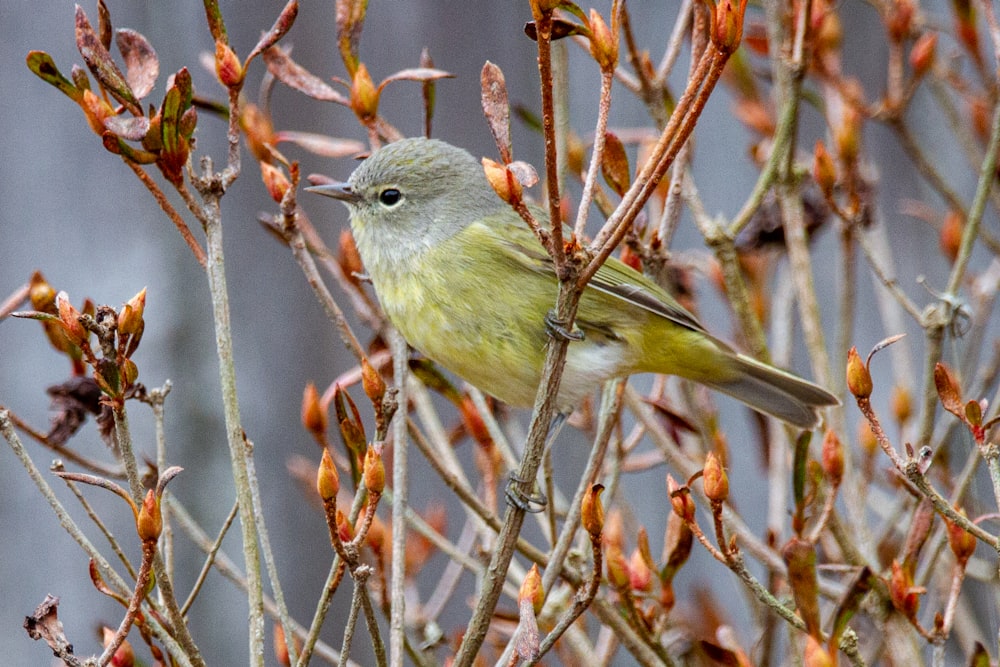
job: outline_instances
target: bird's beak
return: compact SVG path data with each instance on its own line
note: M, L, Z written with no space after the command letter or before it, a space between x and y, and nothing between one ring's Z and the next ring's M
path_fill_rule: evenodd
M357 203L361 199L360 195L353 191L349 183L332 183L324 185L314 186L305 188L306 191L334 198L349 204Z

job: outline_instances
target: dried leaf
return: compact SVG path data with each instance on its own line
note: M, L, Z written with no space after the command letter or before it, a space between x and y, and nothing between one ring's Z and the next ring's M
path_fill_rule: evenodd
M889 346L897 342L906 336L905 332L904 334L898 334L891 336L885 338L875 345L870 352L866 360L865 365L866 367L870 367L871 361L875 354Z
M273 47L264 51L263 56L269 72L284 84L314 99L333 102L346 106L350 106L349 100L320 79L293 61L286 51L279 47Z
M488 60L484 65L481 72L481 95L482 107L500 154L503 164L509 164L513 160L510 130L510 110L505 80L502 70L496 65Z
M268 49L280 40L291 28L297 16L299 6L297 0L289 0L270 29L261 37L257 44L246 59L246 63L248 63L261 53Z
M281 131L275 133L273 138L276 143L287 142L295 144L314 154L330 158L351 157L363 152L367 149L363 143L355 140L336 138L316 133L293 131Z
M507 167L510 172L513 173L522 187L529 188L535 185L539 180L537 172L531 164L521 161L511 161Z
M619 196L623 196L630 185L631 174L623 142L614 134L608 131L605 135L605 142L601 165L602 175L607 183Z
M115 135L131 141L138 141L144 138L150 126L149 120L144 116L132 117L115 116L108 118L105 122L105 128Z
M785 546L782 551L783 558L788 568L788 582L792 590L796 606L806 625L808 633L816 638L821 640L819 597L819 590L816 569L816 553L813 545L805 541L793 537Z
M419 67L417 68L410 68L398 71L388 76L378 85L379 92L390 82L399 80L418 81L422 82L433 81L444 78L455 78L454 74L439 69Z
M945 364L939 362L935 365L934 374L934 380L938 395L943 407L948 411L964 421L965 417L964 411L961 399L961 392L957 381L951 371Z
M519 657L525 660L535 661L539 658L540 642L540 635L536 617L530 598L519 601L519 610L520 622L515 649Z
M76 11L76 40L78 49L91 72L99 82L103 88L135 115L142 115L142 110L125 77L112 59L108 50L103 45L93 29L81 7L77 6Z
M860 606L861 601L870 589L871 570L865 565L853 579L841 598L833 615L833 629L829 642L831 647L839 645L839 641L850 620Z
M92 377L76 376L61 384L50 386L46 391L52 399L50 407L55 413L52 418L47 439L51 444L62 446L86 422L88 415L98 416L102 411L101 392Z
M98 32L101 43L106 50L110 50L113 32L113 28L109 11L104 0L98 0Z
M159 62L158 57L152 45L141 33L128 29L122 29L117 32L116 43L126 65L126 77L129 85L137 99L143 99L152 91L159 73Z
M62 623L58 619L57 610L59 603L59 598L51 595L46 595L44 601L37 607L32 615L25 617L23 626L30 638L37 640L42 639L53 651L56 656L73 656L73 647L64 634Z
M558 18L552 18L551 42L575 35L587 35L589 31L583 26L567 20ZM525 34L533 41L537 41L537 27L535 21L530 21L525 24L524 29Z

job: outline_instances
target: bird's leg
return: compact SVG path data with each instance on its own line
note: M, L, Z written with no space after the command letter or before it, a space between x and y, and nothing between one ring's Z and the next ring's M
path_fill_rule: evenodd
M515 473L510 475L504 491L506 502L511 506L530 513L541 513L548 501L544 493L532 494L530 490L534 482L520 478ZM552 420L546 439L543 457L548 451L567 420L568 414L559 412ZM522 490L521 486L527 486L527 490Z
M554 311L550 310L545 315L544 320L547 334L552 338L573 341L583 341L585 333L574 324L572 328L568 328L565 321L559 319Z

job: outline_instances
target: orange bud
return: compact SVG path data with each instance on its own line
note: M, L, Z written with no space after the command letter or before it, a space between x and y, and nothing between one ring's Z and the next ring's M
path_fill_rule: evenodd
M544 594L541 577L536 562L531 568L525 576L519 591L518 602L530 601L536 615L541 612L544 602Z
M29 287L29 296L32 306L36 311L54 314L58 311L55 304L56 300L56 293L54 289L46 280L40 271L35 271L30 278Z
M590 42L590 52L602 70L613 71L617 65L618 60L619 42L618 34L611 31L601 15L595 9L591 9L589 22L591 31Z
M870 456L874 454L877 450L879 445L876 437L867 421L861 421L858 427L858 441L863 451Z
M965 567L968 561L974 553L977 545L977 541L975 537L958 524L946 520L948 542L951 549L956 558L956 560L961 567ZM964 517L965 511L956 507L956 510Z
M367 124L374 120L377 114L380 91L374 84L365 65L360 63L352 81L350 103L352 109L361 122Z
M652 589L652 573L640 551L637 549L633 551L628 563L629 581L629 585L632 590L648 592Z
M807 635L805 648L803 656L803 667L835 667L837 663L818 639L811 635Z
M719 50L724 53L731 53L736 50L742 37L744 12L748 0L721 0L716 5L712 35L712 41Z
M939 236L939 245L942 252L949 261L953 263L957 257L959 252L964 231L964 221L962 215L955 211L950 211L945 218Z
M385 395L386 389L386 385L380 374L370 363L366 357L361 359L361 369L362 385L365 393L373 403L380 403Z
M346 279L356 286L360 286L359 275L364 273L364 268L351 231L348 227L341 232L339 239L339 250L338 263Z
M376 449L375 447L369 445L365 454L363 468L363 476L365 485L369 492L377 495L382 493L385 487L385 470L381 454L381 448Z
M843 447L839 439L833 429L828 429L825 434L822 445L822 465L824 472L834 486L839 485L842 479L844 468L844 456Z
M617 589L626 589L630 584L630 578L629 568L623 552L619 546L615 544L608 544L605 555L608 581Z
M861 118L859 113L853 106L845 106L841 125L836 129L834 138L838 156L843 165L854 165L857 161L860 148Z
M690 491L688 487L680 487L670 474L667 474L667 481L668 492L673 510L677 515L687 523L693 523L695 520L695 508L694 503L690 496Z
M144 323L143 318L146 299L146 288L144 288L125 304L119 313L117 325L119 334L126 335L134 335L140 333L144 328Z
M901 425L907 423L912 416L912 401L910 392L904 385L897 385L893 389L890 399L890 405L891 411L896 421Z
M290 667L290 657L285 639L285 634L281 623L275 623L273 627L273 636L275 657L279 664L285 667Z
M159 500L152 489L149 489L139 510L136 522L138 535L143 542L159 540L158 539L162 531L162 515L160 509Z
M828 197L832 195L837 179L836 169L832 158L826 148L822 140L817 140L814 151L813 177L823 193Z
M291 186L291 183L281 167L265 162L260 162L261 177L270 197L277 203L281 203L285 195Z
M867 366L863 363L858 354L856 347L852 347L849 351L848 355L846 376L847 386L849 390L855 397L860 399L870 397L873 390L873 385L871 376Z
M215 66L217 75L220 82L227 88L237 88L242 85L245 73L242 65L238 57L229 45L218 39L215 45Z
M918 594L923 590L913 586L912 573L909 568L903 567L897 560L893 560L889 588L891 601L896 609L909 619L915 619L920 603Z
M892 41L898 43L903 41L909 34L912 26L914 15L914 7L911 0L896 0L888 5L889 13L886 18L887 33Z
M80 105L84 112L88 123L93 132L99 135L103 135L106 130L105 125L105 121L109 118L115 115L114 111L106 101L94 93L90 90L84 90Z
M703 470L703 484L706 495L710 500L716 503L724 502L728 496L729 487L727 474L714 452L708 452Z
M128 640L124 639L108 663L109 667L134 667L136 660L134 650ZM106 647L110 646L114 639L116 634L111 628L102 627L102 643Z
M584 495L581 502L581 523L593 540L599 540L604 526L604 510L600 497L605 487L600 484L594 484Z
M355 533L353 528L347 518L342 511L338 509L336 512L336 520L335 518L339 539L343 542L350 542L353 538Z
M930 70L934 63L936 54L937 33L931 32L924 32L916 41L911 49L909 57L910 64L915 78L919 78L923 76Z
M73 344L81 347L88 342L89 335L87 331L80 322L81 313L70 303L68 295L62 291L56 295L56 302L58 314L68 338Z
M385 544L389 541L387 525L376 515L372 521L366 536L366 541L378 557L382 558L384 551ZM359 516L359 520L363 520L363 516Z
M269 162L273 159L272 150L274 143L274 130L270 117L258 107L251 103L243 105L240 117L240 124L246 138L248 148L255 159L260 162Z
M317 472L317 490L324 503L334 501L338 492L340 487L339 474L328 450L324 447L320 465Z
M322 405L317 388L311 381L304 388L301 411L301 420L305 428L321 443L325 441L326 434L328 427L328 412Z
M519 181L515 176L506 166L484 157L482 161L485 175L490 185L501 199L510 204L516 204L520 202L522 197L522 187Z

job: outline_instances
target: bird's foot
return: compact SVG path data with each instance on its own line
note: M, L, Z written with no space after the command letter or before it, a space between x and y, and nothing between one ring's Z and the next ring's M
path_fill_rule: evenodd
M533 494L520 488L525 485L525 481L520 478L516 475L512 474L507 482L504 493L507 504L513 507L529 513L539 513L543 511L548 501L547 497L543 493Z
M559 319L554 311L551 310L546 313L544 320L547 332L549 336L557 340L578 341L584 340L584 332L574 325L572 328L567 327L567 323L563 320Z

